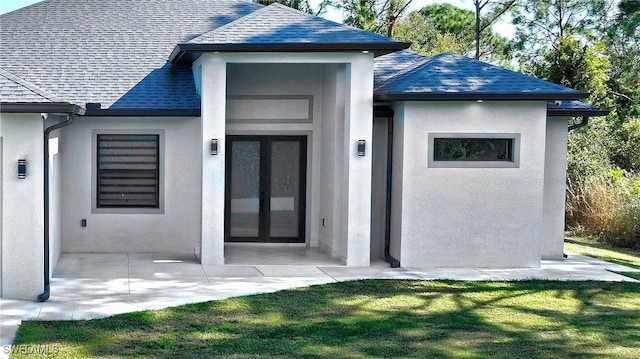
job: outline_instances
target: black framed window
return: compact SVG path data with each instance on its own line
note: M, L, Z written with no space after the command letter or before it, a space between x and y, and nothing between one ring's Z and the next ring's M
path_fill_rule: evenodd
M97 140L97 208L159 208L159 135L147 134L99 134Z
M509 162L513 161L514 151L514 138L433 138L433 161L502 161Z

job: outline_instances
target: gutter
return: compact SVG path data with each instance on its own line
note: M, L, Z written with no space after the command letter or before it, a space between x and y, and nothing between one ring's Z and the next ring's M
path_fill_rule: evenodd
M588 124L589 117L588 116L585 116L581 117L581 122L578 123L570 126L568 127L568 131L570 131L584 127Z
M387 118L387 158L386 181L385 229L384 256L385 261L389 263L391 268L396 268L400 267L400 261L392 257L390 253L391 235L391 222L392 200L392 182L393 166L392 162L393 150L393 112L390 108L382 110L374 111L375 113L385 115Z
M575 91L559 92L528 92L516 93L494 92L437 92L417 93L395 92L386 92L380 89L374 89L374 101L475 101L479 100L490 101L513 101L517 100L526 101L535 101L542 100L549 101L549 99L562 100L579 100L577 99L588 97L589 93Z
M49 139L52 131L68 126L74 121L74 112L69 112L65 121L52 125L44 130L44 291L37 298L40 303L48 300L50 296L50 230L49 225L50 221L49 180ZM79 109L75 107L74 109L76 113Z
M185 43L177 44L169 56L169 61L173 63L192 62L198 57L204 53L217 52L319 52L356 52L369 51L373 53L375 58L380 56L409 48L411 44L407 42L392 41L394 42L349 42L321 43L317 42L299 43L223 43L203 44Z

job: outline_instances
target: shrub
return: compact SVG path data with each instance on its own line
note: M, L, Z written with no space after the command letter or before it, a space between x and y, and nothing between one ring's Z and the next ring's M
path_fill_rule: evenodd
M581 182L569 181L567 195L567 224L570 229L599 235L602 239L614 245L632 248L640 248L640 190L640 176L627 173L623 170L617 169L611 171L606 175L592 176Z

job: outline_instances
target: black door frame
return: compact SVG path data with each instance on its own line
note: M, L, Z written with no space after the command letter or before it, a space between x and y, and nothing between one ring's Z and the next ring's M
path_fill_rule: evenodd
M299 135L227 135L226 139L225 188L225 242L247 242L270 243L305 243L306 233L306 191L307 169L307 136ZM300 141L300 161L299 166L300 172L298 230L298 237L270 237L270 209L271 177L272 164L271 155L272 142L283 141ZM231 189L233 185L231 181L232 145L236 141L260 141L260 167L259 232L257 237L231 237L230 219L231 205Z

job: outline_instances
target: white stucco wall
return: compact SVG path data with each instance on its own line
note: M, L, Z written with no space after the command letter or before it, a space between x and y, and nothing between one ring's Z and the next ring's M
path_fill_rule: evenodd
M62 189L61 187L62 173L60 166L59 143L59 129L50 134L50 138L48 142L49 146L49 229L49 245L50 261L49 265L50 273L54 273L56 266L62 250L62 227L61 229L62 217L61 197ZM45 123L46 127L50 126L50 123Z
M372 207L371 230L371 260L384 258L386 226L386 210L387 178L387 160L388 138L388 119L385 117L379 117L375 116L373 125L372 162Z
M370 266L371 224L371 197L372 155L371 151L373 127L373 56L369 54L362 54L354 59L347 67L347 80L349 84L349 101L346 110L345 146L348 150L347 155L348 183L347 236L348 240L347 261L348 266ZM367 143L366 155L361 157L357 155L357 142L363 140Z
M335 193L335 172L332 170L335 163L335 151L320 151L319 155L320 159L321 169L319 185L319 190L322 195L320 198L320 222L318 240L319 246L327 252L333 255L338 255L334 250L334 237L333 232L337 225L332 215L333 211L333 200ZM328 119L334 118L337 121L321 121L320 127L321 135L321 144L322 148L335 148L336 144L336 130L338 122L344 120L337 118L337 110L338 92L336 71L338 65L330 64L332 65L325 65L326 70L323 72L322 85L325 90L321 106L322 116Z
M223 265L224 263L225 169L226 139L225 121L227 64L223 59L217 56L213 56L194 64L194 69L202 69L194 71L194 74L199 74L202 78L196 78L196 83L201 83L201 115L199 139L200 143L199 155L201 163L200 180L202 193L201 194L201 252L200 257L203 265ZM210 139L218 139L218 155L210 155Z
M43 184L43 124L40 114L3 114L0 118L0 137L2 137L2 236L2 297L7 298L29 300L35 300L39 294L43 292L43 239L44 235ZM17 171L17 159L27 159L27 178L18 180Z
M2 174L3 168L3 157L2 153L3 147L3 137L1 136L2 132L2 123L0 119L0 298L2 298L3 287L2 282L2 274L3 270L2 259L2 252L3 218L2 213L3 203L3 199L2 195L3 191L3 172Z
M566 180L567 152L568 126L569 119L565 117L551 117L547 118L546 133L545 168L544 191L544 233L541 252L542 259L561 259L563 255L564 241L565 215Z
M320 225L319 236L320 245L333 256L339 258L346 263L347 253L346 221L347 213L346 201L344 194L346 190L344 170L345 166L345 115L347 82L346 81L346 64L324 65L323 78L323 89L322 118L320 125L321 140L320 157L321 171L319 185L319 192L320 214L318 220Z
M394 207L401 206L400 213L394 212L395 224L393 228L401 242L400 262L403 267L475 267L498 268L539 266L543 233L543 221L546 120L546 102L485 102L483 103L469 102L407 102L397 118L395 129L397 136L403 135L402 142L394 145L403 152L394 151L394 156L403 156L401 161L394 160L394 173L402 172L402 178L394 179L394 185L401 181L401 188L393 191L401 191L401 198L394 197ZM428 137L432 133L520 133L520 155L518 168L428 168Z
M194 253L194 249L200 246L201 215L200 208L201 201L200 170L203 156L200 149L200 118L132 118L80 117L73 124L61 130L59 151L61 176L62 248L62 252L153 252ZM161 210L147 211L138 211L134 209L129 211L95 209L92 203L95 196L95 152L95 138L98 133L157 133L161 134L160 174ZM87 219L87 227L81 227L81 219Z

